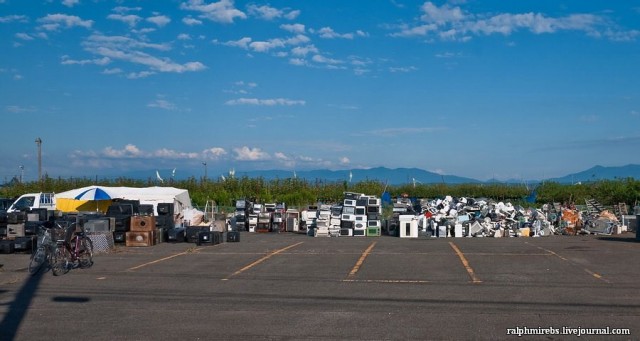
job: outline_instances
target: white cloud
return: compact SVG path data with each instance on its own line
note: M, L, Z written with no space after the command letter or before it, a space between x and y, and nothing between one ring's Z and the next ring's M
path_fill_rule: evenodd
M300 11L292 11L286 12L286 8L285 10L278 9L267 5L259 6L252 4L247 6L248 13L253 16L265 20L274 20L282 17L291 20L295 19L300 13Z
M450 7L447 3L439 7L430 2L426 2L420 9L424 12L420 19L428 23L435 23L438 25L442 25L446 24L450 22L457 22L463 20L465 17L465 15L459 7Z
M34 40L34 38L28 34L26 33L17 33L16 32L15 37L20 39L23 40L27 41Z
M317 54L312 57L312 60L317 63L326 64L331 64L333 65L340 64L344 63L342 61L326 57L325 57L321 55Z
M267 106L274 106L279 105L283 106L304 105L307 103L303 100L294 100L282 98L268 99L246 98L240 98L238 99L230 100L225 103L227 105L244 105Z
M281 17L283 14L283 12L273 7L267 6L268 5L259 6L251 4L251 5L247 6L248 12L250 15L266 20L272 20Z
M15 105L10 105L5 107L5 111L12 113L19 113L30 112L34 112L36 111L35 108L31 107L29 107L27 108Z
M153 75L157 73L156 72L148 71L142 71L140 72L132 72L126 75L126 78L131 79L139 79L148 77Z
M139 16L130 14L130 15L115 14L111 14L107 16L108 19L113 20L120 21L127 24L131 27L134 27L142 18Z
M458 52L458 53L449 52L445 52L443 53L439 53L434 56L437 58L450 58L461 57L462 55L462 54Z
M147 104L147 107L156 108L172 111L177 109L177 107L172 103L164 99L160 98L157 99Z
M61 65L85 65L89 64L100 65L106 65L110 63L112 61L107 57L105 57L97 59L75 60L70 59L68 55L64 55L60 58L62 59Z
M284 19L285 18L289 20L293 20L297 18L300 15L301 11L299 10L292 10L284 15Z
M65 28L82 27L89 29L93 26L93 20L82 20L80 17L63 14L50 14L37 20L42 23L41 28L48 31L56 31L63 27Z
M270 155L268 153L264 152L259 148L251 148L244 146L239 148L235 148L232 150L236 153L235 160L242 161L253 161L266 160L270 159Z
M223 45L228 46L237 47L245 49L248 49L250 44L252 40L250 37L244 37L236 41L229 41L225 43L223 43Z
M24 15L10 15L6 16L0 17L0 23L13 23L11 22L27 23L29 18Z
M400 72L405 73L415 71L417 70L417 68L413 66L408 66L410 67L389 67L389 71L393 73Z
M288 60L291 65L299 66L303 66L307 65L307 63L304 59L298 58L292 58Z
M309 42L310 40L307 36L300 34L297 35L291 38L289 38L284 42L288 45L298 45Z
M468 34L479 35L485 35L501 34L507 36L517 31L526 30L534 34L553 33L560 31L581 31L592 37L599 37L604 36L612 40L631 41L640 36L640 31L622 31L609 27L611 21L602 16L591 14L572 14L562 17L551 17L541 13L484 13L472 14L464 11L458 6L452 6L450 2L439 7L432 2L425 2L420 9L422 13L420 18L423 24L414 26L405 24L395 27L399 30L389 36L402 37L426 36L432 33L443 41L468 41L472 38Z
M158 26L159 27L163 27L172 21L171 20L169 17L162 15L155 15L157 16L150 17L145 20Z
M218 147L214 147L204 150L202 153L205 159L210 159L216 160L222 157L223 156L228 154L226 150L222 148Z
M196 11L201 13L199 17L220 23L233 23L236 18L243 19L247 17L245 13L235 8L232 0L221 0L217 2L210 3L206 3L202 0L190 0L187 2L181 3L180 8L184 10Z
M250 49L256 52L267 52L272 49L277 48L281 48L285 46L285 42L283 40L279 39L271 39L267 41L255 41L250 43L249 46Z
M130 12L135 11L140 11L143 9L140 7L133 7L119 6L112 9L113 12L119 13L121 14Z
M321 38L330 39L340 38L347 39L353 39L355 34L351 33L339 34L329 27L322 27L318 32L318 33ZM366 35L361 31L357 31L361 33L357 34L360 36Z
M275 154L274 152L274 157L279 160L282 160L287 161L292 159L283 153L281 152L276 152Z
M426 24L413 27L409 27L405 25L401 26L400 32L394 33L390 36L399 37L426 36L429 32L436 31L439 27L435 24Z
M88 162L92 162L96 164L105 164L99 159L139 159L144 160L161 158L162 159L201 159L203 155L195 152L181 152L166 148L162 148L151 151L145 151L132 144L127 144L121 149L116 149L110 146L97 153L93 151L84 151L76 150L71 153L70 158L81 158Z
M110 69L106 69L101 73L109 75L115 74L119 74L123 72L124 71L119 68L114 68Z
M346 165L350 164L351 161L350 160L348 157L341 157L339 161L341 165Z
M291 50L291 53L296 56L305 56L310 53L315 54L319 53L319 50L313 45L308 45L306 46L302 46L296 47Z
M301 34L305 33L305 25L301 24L283 24L279 26L282 29L292 33Z
M142 152L139 148L132 144L128 144L122 149L118 150L113 148L114 147L109 146L103 149L102 154L103 156L111 158L134 158L142 156Z
M86 50L92 53L115 60L124 61L147 67L154 71L180 73L187 72L200 71L206 68L204 64L197 62L177 63L168 58L164 58L153 56L141 50L144 49L153 49L163 51L171 49L169 44L152 44L132 39L127 37L115 36L91 35L83 44ZM139 78L148 76L154 73L147 71L130 74L130 78Z
M183 23L189 26L202 25L202 21L195 19L191 17L186 17L182 19L182 21Z
M80 1L78 0L63 0L62 3L63 5L68 7L72 7L80 3Z
M189 34L181 33L183 34L179 34L177 37L178 40L191 40L191 38Z
M200 159L200 154L192 152L190 153L184 152L180 152L173 150L165 148L161 148L152 152L149 157L157 158L172 159Z

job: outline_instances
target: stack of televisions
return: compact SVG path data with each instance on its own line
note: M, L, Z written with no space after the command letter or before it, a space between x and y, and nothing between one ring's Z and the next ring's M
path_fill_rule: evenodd
M34 249L36 245L38 229L44 222L48 221L49 217L53 212L46 209L33 209L29 211L24 211L4 213L0 214L0 253L30 252Z
M381 235L381 217L382 211L381 200L374 196L350 192L344 192L344 199L340 213L340 223L339 236L367 236L372 237ZM334 208L332 211L332 226L337 220L337 215L338 209Z
M239 231L235 230L231 231L227 231L226 215L221 213L215 213L213 219L213 220L209 225L203 226L194 226L187 224L184 226L173 227L167 231L167 241L172 242L181 242L194 243L198 245L212 245L219 244L225 241L228 242L240 242L240 236Z

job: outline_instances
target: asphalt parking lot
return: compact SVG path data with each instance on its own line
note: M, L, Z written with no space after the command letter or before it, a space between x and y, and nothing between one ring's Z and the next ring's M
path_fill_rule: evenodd
M260 234L242 233L241 242L204 246L182 243L133 248L118 246L115 252L94 256L95 265L88 269L73 269L68 274L57 277L48 272L29 277L26 271L29 259L27 254L0 255L0 340L59 340L77 338L92 340L507 340L512 339L553 340L577 339L577 332L622 332L628 335L581 335L579 339L640 340L640 245L632 235L529 238L474 238L404 239L389 237L358 237L314 238L298 234ZM525 331L548 335L508 335Z

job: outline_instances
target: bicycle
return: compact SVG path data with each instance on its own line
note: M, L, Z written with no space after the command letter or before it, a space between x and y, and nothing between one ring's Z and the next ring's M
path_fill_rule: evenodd
M52 260L51 265L53 274L57 276L65 274L72 268L90 268L93 264L93 242L88 238L83 230L77 231L77 223L72 223L66 230L63 238L56 240L57 247L52 255Z
M44 265L50 266L52 255L54 252L54 248L56 245L51 236L50 228L44 225L38 226L37 247L31 255L28 270L31 275L35 275L42 269Z

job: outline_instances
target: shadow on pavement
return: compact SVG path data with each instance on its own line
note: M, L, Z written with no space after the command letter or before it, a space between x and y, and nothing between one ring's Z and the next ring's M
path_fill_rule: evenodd
M639 241L634 237L621 237L607 236L604 236L596 238L600 240L607 241L622 242L635 243Z
M27 312L31 302L46 271L40 271L34 275L27 278L22 287L17 293L13 301L8 304L9 306L8 311L0 323L0 335L2 336L2 340L10 341L15 339L18 330Z

